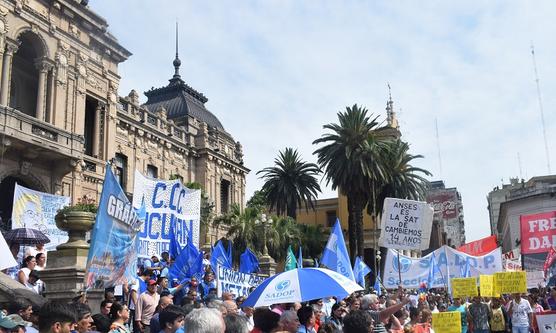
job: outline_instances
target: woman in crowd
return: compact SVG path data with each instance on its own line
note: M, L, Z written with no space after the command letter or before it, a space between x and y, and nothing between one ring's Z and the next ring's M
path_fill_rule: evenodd
M339 303L335 303L332 307L331 312L331 316L327 318L326 323L332 325L332 327L339 331L342 331L343 327L343 317L346 313L346 310Z
M35 270L40 271L44 270L46 267L45 268L46 262L46 257L44 253L40 252L36 254L36 265Z
M128 329L126 324L129 319L129 311L128 307L117 302L112 304L109 315L112 322L109 333L130 333L129 329Z
M453 303L453 304L448 307L446 311L456 311L460 312L461 316L461 333L467 333L468 329L467 313L467 309L465 305L461 303L461 299L459 298L454 298Z
M29 275L31 271L35 269L36 265L36 260L34 256L27 256L24 260L24 261L21 268L18 273L18 280L21 284L25 285L27 284Z
M492 298L491 302L491 306L490 325L491 333L506 333L509 329L509 319L505 308L501 306L501 302L500 298Z

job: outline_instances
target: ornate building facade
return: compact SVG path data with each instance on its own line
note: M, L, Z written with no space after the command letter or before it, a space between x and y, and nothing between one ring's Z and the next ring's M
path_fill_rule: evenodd
M108 23L79 0L0 0L0 216L3 221L3 228L9 228L14 183L40 191L70 196L73 202L84 196L99 200L107 160L112 162L124 190L131 196L133 192L134 169L153 177L164 179L179 177L184 183L199 182L214 205L216 214L226 212L232 203L243 205L245 200L245 177L249 171L243 164L242 146L227 132L219 121L205 106L208 99L183 81L179 74L180 62L176 55L174 62L174 75L167 86L146 92L147 102L141 106L137 92L132 91L125 97L118 97L119 74L118 65L132 55L108 31Z

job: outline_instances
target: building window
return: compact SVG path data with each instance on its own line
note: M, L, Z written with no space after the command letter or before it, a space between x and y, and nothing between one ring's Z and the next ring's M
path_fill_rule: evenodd
M84 136L84 151L86 155L91 156L98 157L98 153L99 137L97 136L99 131L98 127L99 125L97 117L99 102L98 104L98 100L86 95L85 108Z
M116 177L120 185L124 191L126 191L127 169L127 156L126 156L122 154L116 153L115 157Z
M155 166L148 164L147 167L147 172L146 172L148 177L153 178L158 178L158 168Z
M326 226L329 227L333 227L337 218L336 211L334 210L330 211L327 211L326 214Z
M220 191L220 193L221 213L227 213L229 209L230 188L230 182L226 180L221 180Z

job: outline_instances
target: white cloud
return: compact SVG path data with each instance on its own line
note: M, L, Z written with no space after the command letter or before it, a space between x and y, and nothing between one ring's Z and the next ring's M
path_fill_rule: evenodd
M312 141L322 134L322 125L336 121L336 113L354 103L365 105L373 112L383 114L387 95L386 82L391 82L396 107L403 109L399 113L404 139L411 143L412 152L427 157L418 163L446 181L446 186L456 186L462 192L468 240L486 236L489 224L486 197L488 191L510 176L519 176L517 153L521 155L523 178L547 173L529 45L531 40L535 42L542 86L549 145L554 152L556 97L550 93L556 86L556 46L552 37L556 31L556 4L550 1L536 2L477 1L457 3L440 1L371 3L355 1L187 1L91 1L92 8L108 20L111 32L135 55L120 66L121 81L120 94L126 95L133 87L140 92L166 84L173 72L172 63L174 51L174 20L180 21L180 51L182 78L209 98L207 107L218 116L228 131L244 145L246 164L252 171L248 178L248 196L262 185L255 172L270 165L280 149L288 146L297 147L307 160L314 161ZM438 118L442 159L442 175L438 168L434 118ZM552 153L552 166L556 170L556 153ZM327 189L322 197L330 197L335 194Z

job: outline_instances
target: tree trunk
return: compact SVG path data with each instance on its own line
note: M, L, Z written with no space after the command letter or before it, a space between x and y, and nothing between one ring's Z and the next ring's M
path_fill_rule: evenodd
M287 210L287 216L292 218L292 219L296 220L296 213L297 207L294 205L288 205Z
M349 248L351 262L353 262L356 254L357 246L356 227L354 221L355 221L354 200L353 195L347 195L348 211L348 226Z
M354 205L355 221L356 234L357 240L357 256L364 257L364 238L363 217L363 213L364 205L365 201L360 198L357 199Z

